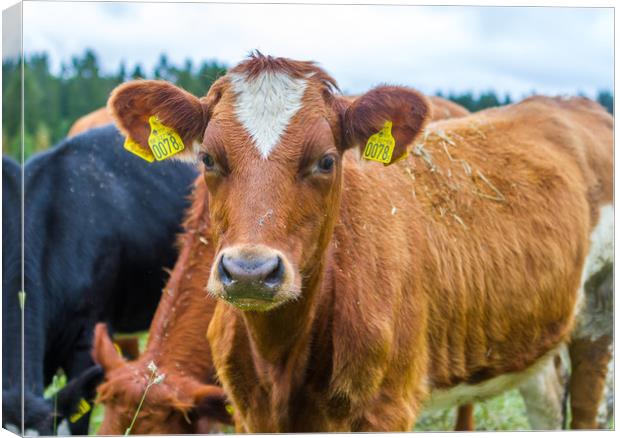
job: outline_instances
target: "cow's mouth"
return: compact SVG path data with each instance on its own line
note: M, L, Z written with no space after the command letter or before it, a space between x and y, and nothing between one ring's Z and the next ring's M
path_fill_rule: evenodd
M278 306L280 302L272 300L264 300L251 298L231 297L223 297L223 299L240 310L245 311L268 311Z
M241 310L252 311L267 311L279 305L282 301L277 299L275 290L262 284L246 284L234 283L225 287L221 298Z

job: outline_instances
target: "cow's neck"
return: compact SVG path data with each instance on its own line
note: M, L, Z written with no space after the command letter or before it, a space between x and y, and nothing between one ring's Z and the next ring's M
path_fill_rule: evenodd
M316 301L322 276L323 262L317 264L313 272L307 274L302 284L301 299L287 304L268 312L244 312L243 316L247 329L253 352L260 360L277 367L284 368L290 365L291 361L298 362L303 353L300 349L305 350L309 339L316 308Z
M244 312L243 317L247 328L251 346L255 356L269 364L284 369L293 366L300 370L304 370L310 340L319 302L322 297L322 288L325 269L332 257L332 237L337 214L322 225L322 230L318 237L318 248L316 254L306 264L309 269L300 273L302 279L300 299L286 304L268 312ZM334 211L339 211L340 199L340 188L334 192L333 199Z
M257 376L270 391L270 412L272 416L269 421L273 426L273 432L291 432L293 414L290 410L291 399L304 383L318 306L323 263L319 263L316 272L309 276L302 286L302 298L296 301L269 312L244 312L243 318L247 332L254 365Z

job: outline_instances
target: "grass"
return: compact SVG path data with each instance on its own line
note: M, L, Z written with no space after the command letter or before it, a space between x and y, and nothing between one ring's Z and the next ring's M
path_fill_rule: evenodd
M60 390L66 385L67 381L66 375L60 369L53 377L52 383L45 389L44 394L44 398L53 400L53 411L54 415L53 422L53 434L56 435L58 434L58 427L57 418L56 414L58 409L57 404L57 395Z
M91 413L89 428L89 435L96 435L96 433L100 427L104 417L104 408L102 404L95 404Z
M526 430L530 429L528 421L525 413L525 406L518 390L514 389L496 397L474 405L474 422L475 430L486 431L503 431ZM419 417L416 425L413 431L452 431L456 422L456 407L454 408L433 412L425 412Z

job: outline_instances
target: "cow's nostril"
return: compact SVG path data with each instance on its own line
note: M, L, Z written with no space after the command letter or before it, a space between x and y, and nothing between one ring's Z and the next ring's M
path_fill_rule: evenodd
M222 283L226 286L232 285L233 283L248 284L252 283L257 284L261 283L265 286L272 288L279 286L284 276L284 268L283 263L280 257L276 255L268 257L230 257L226 254L224 254L218 267L219 273Z
M218 270L221 282L226 286L232 284L233 280L231 275L225 266L225 256L222 256L218 265Z
M284 275L284 266L280 257L278 255L277 259L277 263L275 267L265 278L264 283L268 286L273 288L279 286L282 282Z

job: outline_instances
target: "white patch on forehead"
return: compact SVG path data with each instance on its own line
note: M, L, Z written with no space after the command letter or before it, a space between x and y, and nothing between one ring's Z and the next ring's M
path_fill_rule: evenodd
M308 82L304 79L296 79L279 72L264 72L250 79L244 75L236 73L230 74L232 87L236 93L235 113L241 123L252 138L263 158L267 158L272 150L278 143L291 118L298 112L302 105L302 98Z

